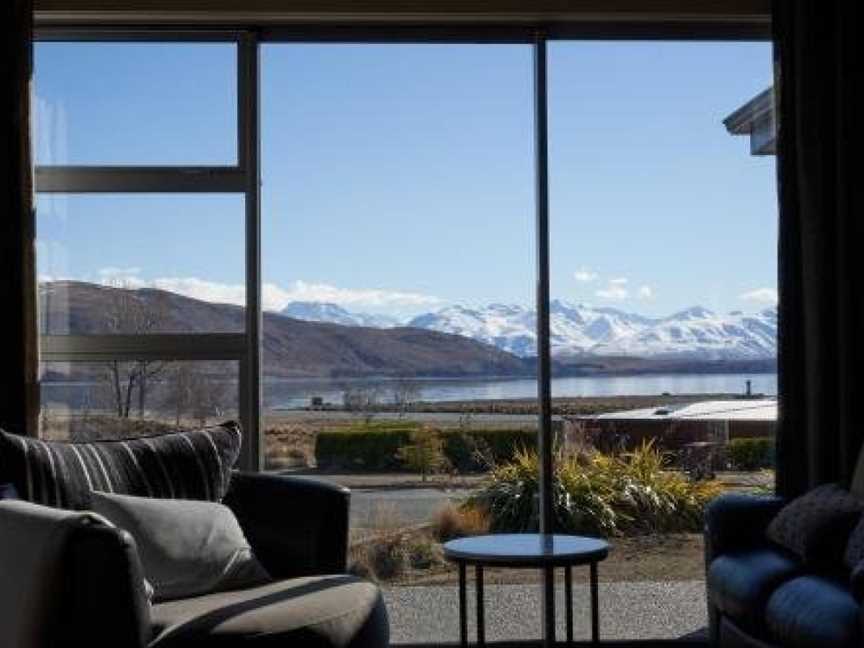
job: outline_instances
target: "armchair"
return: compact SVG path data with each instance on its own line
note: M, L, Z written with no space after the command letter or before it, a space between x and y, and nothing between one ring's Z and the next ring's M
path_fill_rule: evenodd
M860 648L864 639L864 610L850 590L848 575L828 566L805 565L798 557L771 542L766 536L766 529L786 502L778 497L761 497L730 493L715 500L706 511L705 542L710 638L714 646L741 648L816 648Z
M145 597L141 568L134 540L125 530L108 526L86 512L64 511L26 502L0 502L0 572L17 577L0 579L0 644L14 636L20 648L52 646L127 646L131 648L166 648L300 645L325 648L386 648L389 638L388 618L377 586L345 574L347 558L349 490L293 477L237 472L223 502L233 510L259 560L274 578L274 582L250 589L218 593L149 605ZM29 599L21 603L22 591Z

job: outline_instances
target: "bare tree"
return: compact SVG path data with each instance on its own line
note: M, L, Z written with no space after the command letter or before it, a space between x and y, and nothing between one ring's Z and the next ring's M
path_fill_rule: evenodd
M203 371L197 370L186 363L178 363L168 371L165 381L166 392L163 406L174 413L176 427L181 427L183 418L187 415L203 426L212 417L220 418L224 416L228 385L215 379Z
M404 417L418 401L421 395L422 391L420 387L416 382L406 378L400 378L394 383L392 391L394 405L395 405L400 418Z
M147 299L137 290L130 287L124 282L120 282L107 288L111 293L105 316L105 327L109 333L133 335L146 334L160 331L167 319L167 309L164 302L155 302ZM169 363L162 361L139 360L137 361L111 361L105 364L104 379L110 388L114 410L119 418L129 418L136 395L139 418L144 416L149 386L166 368Z
M368 384L366 385L348 386L343 389L342 397L344 409L357 415L362 417L366 423L370 422L377 412L378 406L381 399L381 388L377 385Z

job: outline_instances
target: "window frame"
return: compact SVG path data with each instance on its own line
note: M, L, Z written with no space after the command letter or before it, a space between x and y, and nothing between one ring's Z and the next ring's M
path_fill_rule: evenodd
M707 40L750 41L771 39L771 23L762 20L690 21L657 19L640 21L585 21L553 25L480 24L471 26L449 25L296 25L262 24L244 30L221 32L206 29L179 31L159 27L121 31L111 28L37 27L37 40L93 40L208 41L229 36L237 42L238 67L238 165L229 167L107 167L35 169L37 191L151 191L156 192L225 191L242 187L246 198L246 333L128 336L43 336L41 358L47 361L132 358L238 360L240 415L247 435L240 466L257 471L263 468L263 431L260 426L262 402L261 220L260 207L260 44L267 42L344 43L402 43L525 44L534 47L534 107L537 299L538 383L538 450L541 456L540 481L540 532L553 533L552 474L551 366L549 314L549 203L547 109L547 42L557 40ZM554 573L545 569L542 591L544 645L553 645L555 634Z
M260 423L261 403L261 265L258 106L258 45L256 36L250 31L200 31L146 30L124 31L37 29L36 41L91 42L150 42L179 43L216 42L233 43L236 49L237 119L237 163L233 165L161 165L38 165L35 170L36 193L228 193L244 195L245 281L246 295L244 332L128 335L40 335L40 362L88 362L110 360L163 360L167 361L218 360L237 361L239 368L238 393L239 416L245 432L239 465L244 469L260 470L263 465Z
M241 27L226 29L212 26L118 25L71 20L37 19L36 41L133 42L235 42L237 49L237 165L221 166L36 166L36 191L64 193L126 192L137 193L243 193L245 197L246 299L246 329L244 333L125 336L41 336L40 360L53 361L123 358L239 360L240 366L240 416L247 438L240 464L246 469L263 469L261 344L262 336L261 279L260 148L260 45L266 43L447 44L525 44L533 47L535 55L534 78L537 226L538 349L547 350L538 354L538 397L541 401L540 428L541 447L551 447L551 415L544 403L551 393L548 352L549 260L548 200L542 196L548 192L546 113L546 43L556 40L642 40L771 41L771 24L768 18L731 17L727 20L662 18L608 20L589 18L565 22L507 24L493 21L464 24L392 22L362 24L312 22L292 24L277 20L249 21ZM549 489L544 489L544 509L551 506Z

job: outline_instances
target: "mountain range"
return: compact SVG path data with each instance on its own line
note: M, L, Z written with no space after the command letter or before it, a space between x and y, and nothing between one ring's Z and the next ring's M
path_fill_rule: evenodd
M553 356L563 361L592 356L620 356L669 360L730 361L748 361L775 358L776 352L777 314L776 307L749 314L738 311L720 315L698 305L664 317L649 317L608 307L598 307L555 300L550 303L551 344ZM454 305L400 322L396 319L352 312L337 305L309 302L292 302L282 312L289 316L310 321L339 323L348 326L388 328L400 325L458 335L489 344L520 357L529 358L536 355L536 310L517 305L493 304L478 308Z
M521 306L496 304L480 308L452 306L403 321L351 312L336 305L304 302L289 304L284 313L264 312L263 371L268 378L329 378L373 376L457 377L530 376L536 371L535 311ZM775 369L776 308L754 314L732 313L720 316L698 306L663 318L651 318L610 308L599 308L556 301L551 304L553 375L576 375L663 372L769 371ZM77 281L40 283L40 330L45 334L238 333L245 329L245 312L242 307L199 300L152 288L130 290Z

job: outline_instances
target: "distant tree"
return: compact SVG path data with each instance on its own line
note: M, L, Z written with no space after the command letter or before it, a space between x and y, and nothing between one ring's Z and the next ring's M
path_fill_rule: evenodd
M410 433L410 444L400 447L397 453L397 458L408 468L421 474L422 482L426 481L428 475L446 471L449 466L449 462L444 453L444 441L436 431L425 427Z
M110 298L105 314L105 327L110 334L140 335L156 332L163 328L167 318L167 309L164 302L155 302L148 300L126 282L117 282L108 287ZM106 363L103 378L110 390L114 410L119 418L129 418L137 395L138 416L144 417L150 382L155 381L165 370L169 363L162 361L140 360L138 361L111 361Z
M348 386L344 388L342 393L343 407L345 410L363 418L366 423L370 422L374 417L378 410L378 406L381 399L381 388L377 385L368 384L362 385Z
M416 382L406 378L400 378L394 384L392 389L393 401L400 418L405 416L417 402L421 395L422 391L420 387Z
M181 427L184 417L192 418L200 425L204 426L211 417L220 418L224 416L228 385L215 379L212 375L197 369L188 363L178 363L168 371L164 381L165 395L162 406L173 413L176 427Z

